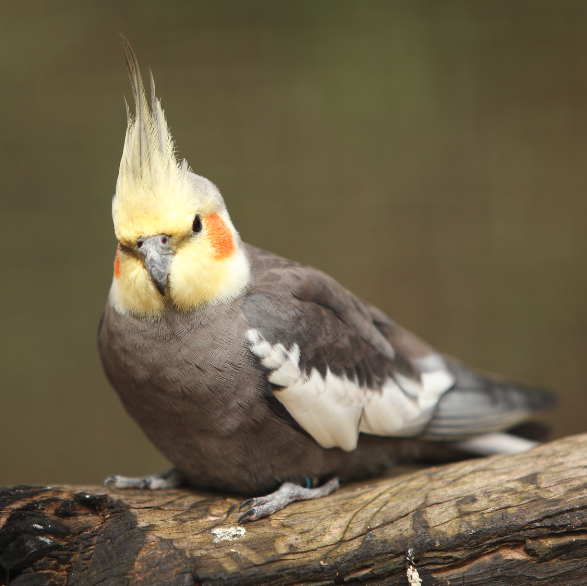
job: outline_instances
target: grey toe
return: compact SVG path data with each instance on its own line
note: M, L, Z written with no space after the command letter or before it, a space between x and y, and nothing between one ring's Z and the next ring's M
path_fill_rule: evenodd
M246 507L251 506L239 518L238 522L254 521L272 514L282 509L288 504L295 501L318 499L328 495L338 489L340 485L338 477L333 479L321 486L316 488L306 488L290 483L285 483L276 491L268 495L247 500L241 504L239 511Z
M157 490L175 488L185 483L185 475L175 468L163 473L155 474L142 477L129 477L118 475L112 475L107 477L104 481L104 487L113 482L114 487L118 489L144 489Z

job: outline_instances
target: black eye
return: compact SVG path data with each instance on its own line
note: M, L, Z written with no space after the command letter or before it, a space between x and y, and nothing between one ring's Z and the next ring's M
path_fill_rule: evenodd
M198 216L197 214L194 220L192 229L194 233L199 233L202 229L202 225L199 214Z

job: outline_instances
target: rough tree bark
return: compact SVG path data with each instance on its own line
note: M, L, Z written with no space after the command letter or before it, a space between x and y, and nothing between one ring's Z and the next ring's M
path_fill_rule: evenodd
M572 585L587 584L587 433L547 444L523 454L470 460L443 466L405 470L388 477L348 485L323 500L294 503L270 518L247 524L237 524L240 498L186 489L155 492L107 490L101 487L11 487L0 490L0 563L12 586L68 585L73 586L235 584L370 584L439 586Z

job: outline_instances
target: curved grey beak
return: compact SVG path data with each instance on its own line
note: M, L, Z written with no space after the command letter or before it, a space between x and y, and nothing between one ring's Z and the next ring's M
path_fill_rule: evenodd
M163 296L166 294L168 273L170 264L174 254L171 248L169 235L159 235L149 237L142 237L137 240L137 248L141 257L154 285Z

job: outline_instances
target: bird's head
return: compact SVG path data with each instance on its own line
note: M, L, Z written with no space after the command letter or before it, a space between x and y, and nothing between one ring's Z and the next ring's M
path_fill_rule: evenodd
M118 242L111 299L116 309L122 313L156 317L168 306L189 310L204 304L221 302L238 296L248 284L249 265L238 234L231 221L219 190L210 181L191 172L185 160L181 163L176 160L173 140L169 132L160 101L155 96L155 88L151 74L151 104L147 101L136 57L125 38L125 53L130 76L136 112L134 118L128 111L128 125L112 209L115 232Z

